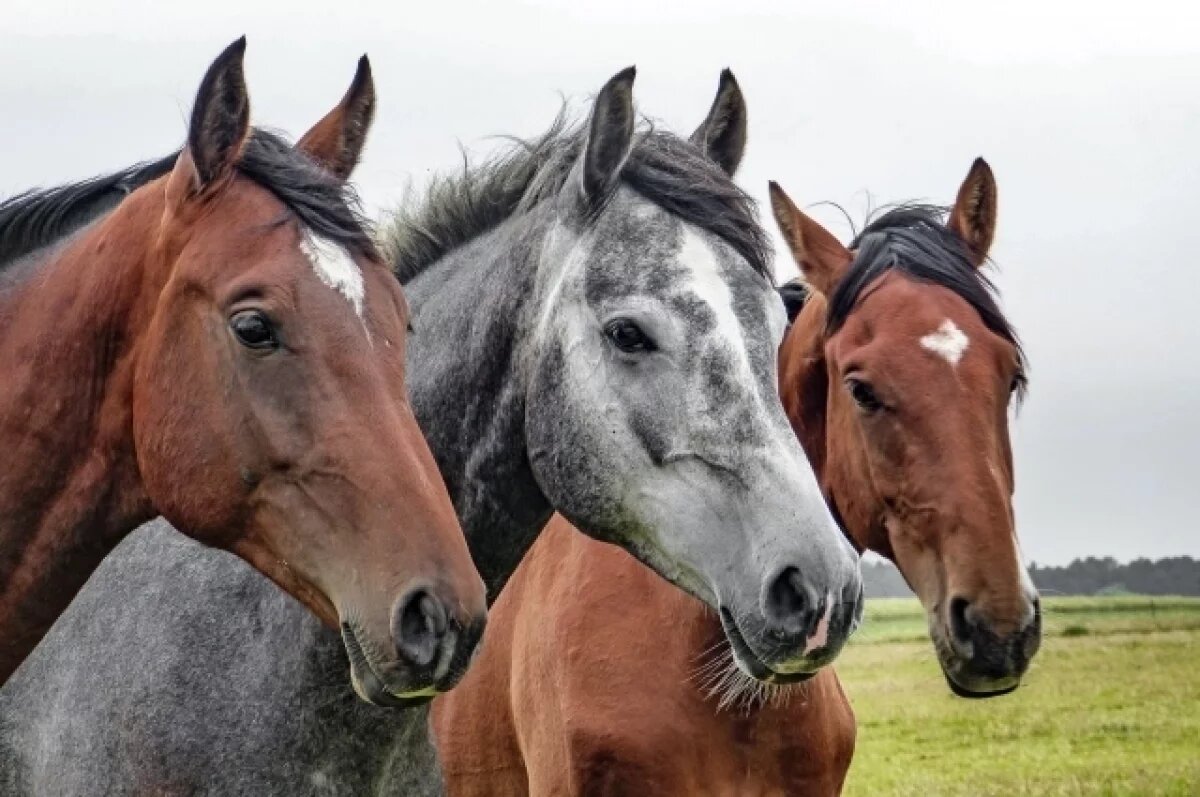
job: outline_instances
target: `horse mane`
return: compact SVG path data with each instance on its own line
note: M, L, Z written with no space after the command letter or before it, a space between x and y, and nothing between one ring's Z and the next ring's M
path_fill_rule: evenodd
M408 282L454 249L491 230L512 216L525 214L560 193L587 143L586 125L569 122L561 111L544 135L528 140L513 139L510 149L476 166L466 161L458 174L434 176L420 203L411 202L396 209L381 231L382 247L400 282ZM738 252L756 271L773 284L769 239L758 220L755 202L692 142L643 124L620 176L623 182L646 199L686 222L716 235Z
M376 250L353 187L331 175L277 133L255 127L246 143L236 172L272 193L312 232L357 252L374 256ZM0 268L65 237L115 208L124 198L142 186L172 171L179 151L158 160L142 163L111 174L46 189L29 190L0 203Z
M35 189L18 194L0 203L0 268L26 255L69 235L115 207L127 196L139 187L169 172L178 156L174 154L152 162L144 162L114 173L47 189Z
M1014 345L1018 356L1017 396L1023 397L1027 384L1027 361L1018 336L998 305L994 283L971 261L966 243L945 224L950 208L930 204L908 203L888 207L874 217L854 239L850 247L855 253L853 261L829 298L826 332L831 335L842 326L867 287L887 271L898 271L913 279L948 288L974 308L988 328Z

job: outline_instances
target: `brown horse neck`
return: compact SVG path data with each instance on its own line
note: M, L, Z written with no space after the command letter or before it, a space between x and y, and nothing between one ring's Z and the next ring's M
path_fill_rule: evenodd
M143 299L160 291L166 276L151 268L160 216L145 189L77 239L5 298L0 331L0 371L8 376L0 385L0 447L7 461L0 473L0 684L6 679L43 635L109 550L128 532L154 515L141 486L132 439L133 350L137 332L153 307Z

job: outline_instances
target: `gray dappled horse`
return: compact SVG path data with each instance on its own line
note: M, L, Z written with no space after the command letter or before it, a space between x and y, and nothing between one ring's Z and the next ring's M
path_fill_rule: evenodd
M435 182L421 207L400 213L385 235L414 314L408 373L413 404L450 492L492 599L555 510L588 534L617 544L717 610L742 667L760 680L798 681L837 652L862 608L856 557L832 520L777 397L776 352L786 321L769 275L767 241L747 197L729 180L745 145L745 107L735 82L726 74L713 109L691 140L637 127L632 101L632 68L612 78L596 98L588 124L577 129L557 122L545 136L458 177ZM146 529L112 555L28 663L0 694L0 783L19 793L68 795L152 792L231 794L437 794L441 779L427 734L427 708L389 712L360 703L345 685L347 664L336 635L235 559L191 544L159 527ZM831 606L828 647L804 653L817 620L816 605Z

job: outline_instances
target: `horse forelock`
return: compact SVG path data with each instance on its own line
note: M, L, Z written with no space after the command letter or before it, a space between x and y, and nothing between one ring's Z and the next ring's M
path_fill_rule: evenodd
M1028 365L1019 337L998 303L995 286L984 272L971 261L966 244L945 223L947 209L936 205L905 203L885 208L867 223L851 244L855 258L829 298L825 334L833 334L842 326L871 286L887 272L896 271L918 281L949 289L972 307L988 329L1013 345L1018 361L1016 389L1018 400L1023 398L1026 390Z

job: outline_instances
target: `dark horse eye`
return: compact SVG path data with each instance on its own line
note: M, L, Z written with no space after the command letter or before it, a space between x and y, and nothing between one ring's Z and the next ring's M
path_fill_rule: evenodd
M605 325L605 333L609 340L619 349L624 352L630 353L655 350L655 346L648 336L643 332L637 324L628 319L616 319Z
M882 408L883 404L869 384L854 378L846 378L846 384L852 398L861 409L867 412L875 412Z
M246 347L259 350L274 349L278 347L278 342L273 325L266 315L256 310L247 310L236 314L230 321L230 325L239 342Z

